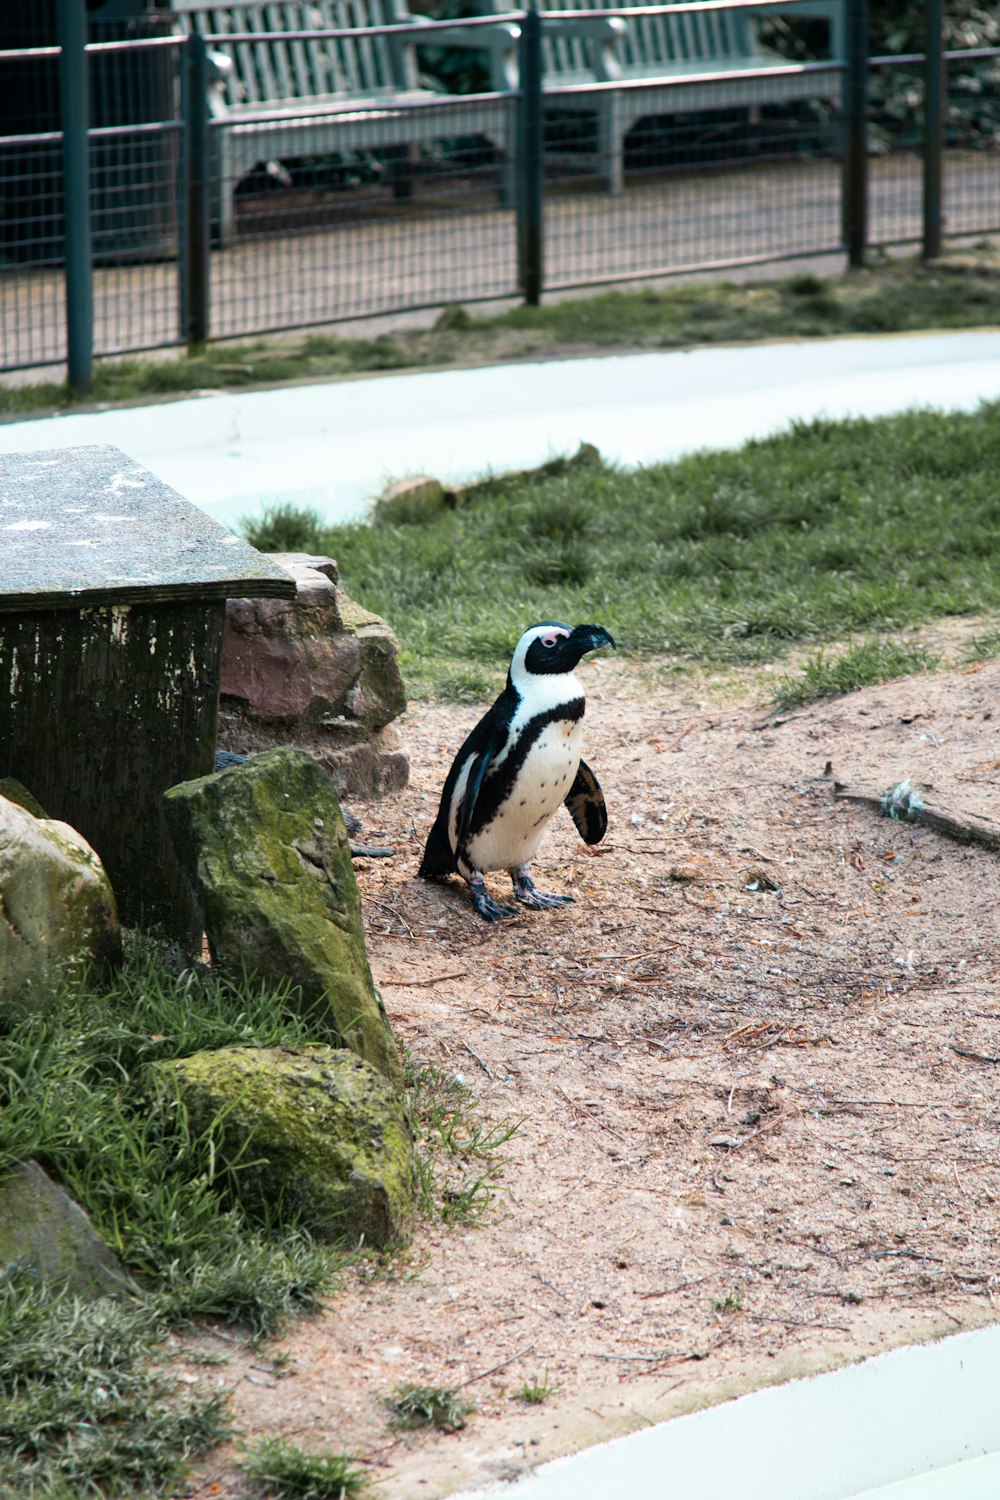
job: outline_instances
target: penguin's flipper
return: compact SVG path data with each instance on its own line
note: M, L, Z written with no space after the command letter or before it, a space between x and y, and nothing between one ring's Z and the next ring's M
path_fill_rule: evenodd
M584 842L590 845L599 843L607 831L608 819L604 795L595 775L587 764L581 759L576 777L565 799L565 804Z
M457 827L456 848L462 849L469 833L478 795L492 760L503 744L493 742L473 756L470 764Z

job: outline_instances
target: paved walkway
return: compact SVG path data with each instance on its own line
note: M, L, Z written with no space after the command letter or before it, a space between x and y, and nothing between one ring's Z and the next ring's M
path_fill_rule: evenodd
M920 406L969 411L985 399L1000 399L1000 331L985 331L838 339L666 353L654 352L432 373L418 372L230 395L216 394L137 408L85 413L0 425L0 453L103 442L118 446L227 526L279 502L313 508L331 522L365 517L370 501L389 479L425 472L449 482L539 462L590 441L609 460L629 465L668 460L699 449L731 447L814 417L874 416Z

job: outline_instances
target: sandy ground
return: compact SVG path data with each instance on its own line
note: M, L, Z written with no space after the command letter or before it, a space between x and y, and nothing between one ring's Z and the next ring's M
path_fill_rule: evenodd
M1000 661L882 685L778 719L766 716L768 673L680 682L650 667L610 660L587 664L586 757L604 784L612 820L606 842L591 854L562 813L548 830L535 871L541 887L573 893L576 905L491 928L473 913L463 888L419 883L415 871L448 763L478 710L416 704L403 724L413 763L412 785L398 799L359 808L370 841L396 844L395 859L359 863L372 965L398 1036L413 1056L465 1081L493 1121L520 1121L499 1190L477 1228L423 1224L404 1255L347 1273L327 1312L258 1351L212 1334L204 1341L229 1361L191 1376L229 1387L245 1435L289 1435L306 1450L348 1452L367 1465L387 1500L437 1497L751 1387L993 1319L1000 1227L1000 855L833 798L832 778L877 794L906 776L928 785L927 803L1000 821ZM383 1397L405 1381L457 1387L477 1408L461 1433L395 1433ZM217 1453L184 1491L198 1500L255 1494L233 1464L239 1445ZM518 1394L526 1384L555 1388L540 1406Z

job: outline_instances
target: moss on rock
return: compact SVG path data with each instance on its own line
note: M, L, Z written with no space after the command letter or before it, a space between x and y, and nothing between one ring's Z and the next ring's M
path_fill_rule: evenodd
M55 976L73 974L90 965L105 969L121 961L121 939L114 894L100 858L80 834L63 822L41 817L0 795L0 1003L30 1004L30 995Z
M223 1158L234 1167L234 1191L250 1216L267 1218L275 1209L306 1224L320 1238L354 1245L360 1241L381 1249L404 1241L414 1209L415 1178L412 1140L401 1101L385 1079L352 1052L322 1045L298 1049L231 1047L153 1065L152 1077L162 1099L179 1101L196 1131L218 1130Z
M319 1035L346 1045L398 1084L402 1068L382 1003L374 986L365 949L360 897L351 861L349 842L337 795L328 777L306 751L285 747L256 756L247 762L172 788L165 795L168 822L180 862L199 898L214 963L235 977L246 971L295 985L303 1009Z
M46 1282L66 1287L80 1296L91 1297L126 1294L131 1288L113 1251L97 1236L84 1210L33 1161L27 1161L0 1179L0 1272L9 1271L13 1265L29 1266Z

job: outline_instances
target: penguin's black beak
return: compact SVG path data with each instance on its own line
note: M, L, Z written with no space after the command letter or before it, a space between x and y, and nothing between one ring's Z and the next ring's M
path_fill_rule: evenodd
M607 645L616 649L616 643L612 635L602 626L591 624L580 624L574 628L565 643L567 649L574 651L580 655Z

